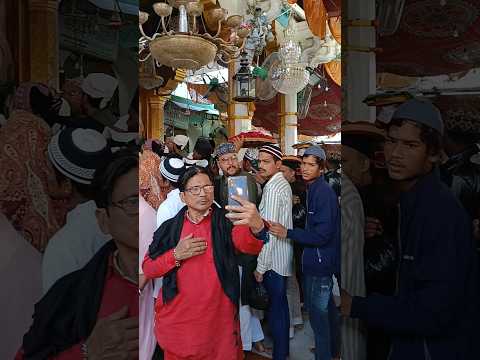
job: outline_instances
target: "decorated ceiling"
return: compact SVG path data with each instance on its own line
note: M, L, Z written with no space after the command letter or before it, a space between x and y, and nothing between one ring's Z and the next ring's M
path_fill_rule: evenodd
M324 88L320 89L316 87L313 89L311 102L307 117L298 120L299 127L298 132L305 135L314 136L334 134L340 131L341 121L341 87L334 82L328 75L327 77L328 85L328 92ZM279 114L280 111L279 94L269 101L259 101L254 104L256 108L253 121L253 126L261 126L273 132L278 132L279 122Z
M291 18L294 19L295 39L302 47L302 58L309 67L322 73L322 86L311 85L312 93L309 109L299 120L299 134L318 136L339 132L341 121L341 64L339 60L341 37L341 0L248 0L241 2L237 0L201 0L204 5L202 29L214 33L216 22L211 22L210 15L220 6L226 10L230 18L240 14L246 21L253 16L261 22L265 20L254 16L251 10L261 7L267 24L271 24L272 36L263 37L264 43L259 49L258 44L254 48L258 65L262 66L262 61L271 53L277 51L279 46L284 42L284 30L289 22L282 23L282 15L286 8L291 8ZM188 80L195 78L196 70L188 73L187 79L191 100L199 99L213 103L220 112L225 112L228 99L228 86L222 84L221 77L213 76L219 84L213 87L208 82L200 83ZM256 100L255 105L256 110L253 117L253 125L265 128L278 134L280 125L280 113L279 94L268 100ZM160 22L152 10L153 0L141 0L140 9L148 12L153 20L147 22L144 29L146 33L151 35ZM155 71L158 82L165 83L168 77L161 62ZM232 38L231 32L233 28L228 28L228 17L220 33L225 42ZM215 65L226 66L220 60ZM254 23L252 34L256 31ZM259 27L262 32L266 29ZM237 35L241 33L237 30Z
M326 83L319 87L313 86L310 105L306 117L298 119L298 133L303 135L314 136L334 134L341 130L341 61L333 61L332 62L318 65L317 69L325 74ZM341 0L323 0L324 3L314 0L297 1L297 5L301 6L305 12L305 19L312 34L319 38L324 37L327 28L337 42L341 43ZM256 101L252 125L263 127L273 132L278 132L280 121L280 98L278 94L273 99L266 101ZM311 61L315 63L315 54Z
M377 71L412 76L423 76L447 74L465 71L480 66L480 0L405 0L405 3L398 28L392 36L379 36L377 46L381 50L377 55Z

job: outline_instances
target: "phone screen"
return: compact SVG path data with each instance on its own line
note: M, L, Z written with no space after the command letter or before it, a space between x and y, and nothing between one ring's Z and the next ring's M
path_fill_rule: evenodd
M237 201L231 198L232 195L235 195L249 201L249 195L247 181L247 176L234 176L227 179L228 193L228 205L232 205L236 206L241 205Z

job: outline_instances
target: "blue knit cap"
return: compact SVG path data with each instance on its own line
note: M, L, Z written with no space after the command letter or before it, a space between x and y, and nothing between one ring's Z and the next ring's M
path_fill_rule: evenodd
M312 155L317 157L321 159L322 160L326 160L326 154L324 150L319 146L313 145L315 146L310 146L310 147L306 149L303 156L310 156Z

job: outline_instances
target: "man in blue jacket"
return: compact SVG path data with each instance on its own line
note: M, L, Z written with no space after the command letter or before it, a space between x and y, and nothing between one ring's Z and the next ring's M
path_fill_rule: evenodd
M399 259L396 292L395 296L371 295L367 297L352 297L342 290L342 315L365 320L368 324L391 334L393 339L388 360L462 360L479 359L473 351L477 344L472 343L472 337L476 332L477 284L475 255L470 218L448 188L440 181L437 166L440 158L443 123L439 111L430 103L412 99L397 108L388 126L385 147L385 155L389 176L397 182L402 191L399 206Z
M336 194L324 179L323 174L326 158L324 150L318 146L308 147L303 155L301 168L303 180L307 183L307 217L305 229L288 229L277 223L271 223L269 232L280 238L289 238L305 246L302 256L302 265L305 281L304 288L305 300L310 316L310 322L315 336L315 360L330 360L336 356L337 348L337 310L334 304L332 293L334 274L339 280L340 266L340 212Z

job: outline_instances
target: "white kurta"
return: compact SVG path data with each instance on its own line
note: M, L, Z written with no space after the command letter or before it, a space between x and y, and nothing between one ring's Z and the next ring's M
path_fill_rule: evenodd
M171 219L176 216L181 209L185 206L180 197L180 193L179 189L175 189L167 194L167 198L162 202L157 210L156 227L157 229L166 221ZM153 295L156 299L162 286L162 278L158 278L153 281L154 287Z
M341 263L341 287L354 296L366 296L366 291L364 272L364 263L363 259L365 219L362 200L355 186L347 176L343 174L342 177L341 209L342 221L341 248L342 252ZM349 319L342 319L341 330L341 334L342 344L341 348L342 360L366 360L366 331L359 320Z
M43 256L42 267L43 293L45 294L57 280L68 274L84 267L96 253L112 237L103 233L98 225L95 213L96 207L95 201L91 200L78 205L67 214L66 223L49 241Z

